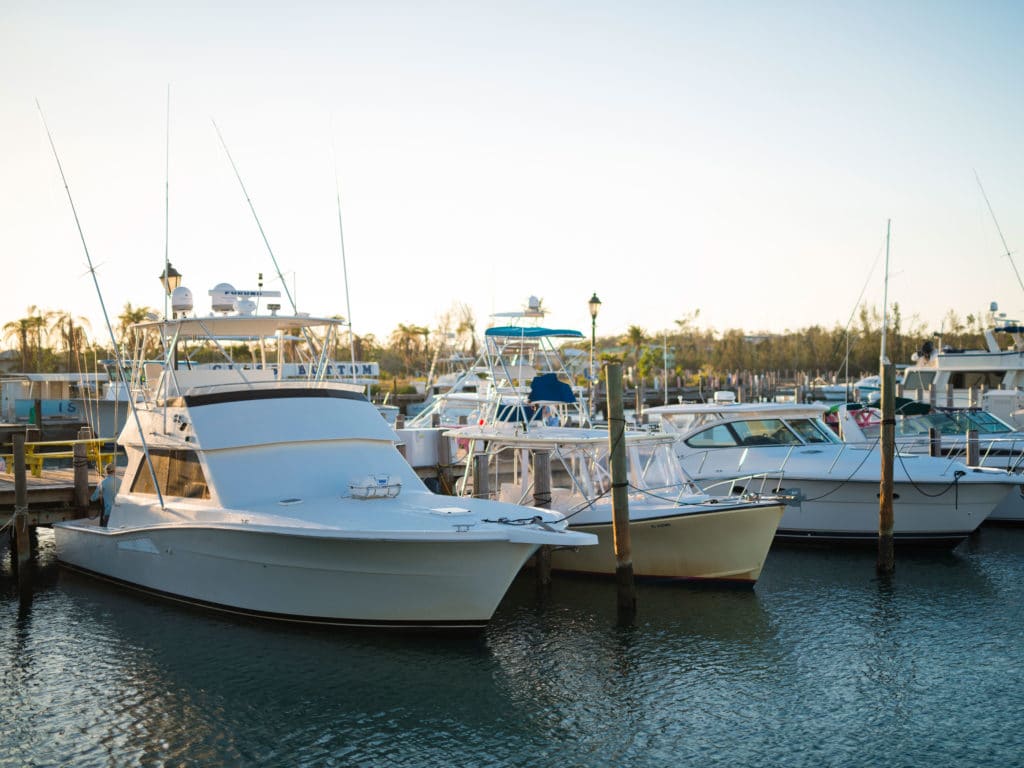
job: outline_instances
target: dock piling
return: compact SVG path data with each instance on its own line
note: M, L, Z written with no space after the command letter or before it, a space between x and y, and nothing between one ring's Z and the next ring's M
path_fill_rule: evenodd
M609 445L611 457L613 524L613 541L616 563L617 601L619 623L631 624L636 614L636 596L629 525L628 492L624 433L625 423L622 388L622 372L621 363L609 363L606 368L608 400Z
M534 450L533 454L534 484L534 506L543 509L551 509L551 467L550 462L551 452L547 450ZM550 588L551 581L551 546L544 545L539 547L535 555L537 588L542 589Z
M15 489L15 505L13 517L12 538L16 568L19 580L21 582L31 555L31 548L28 527L27 502L27 474L25 444L26 440L25 435L15 433L12 437L14 465Z
M894 552L894 518L893 501L894 479L895 437L895 422L894 393L895 377L893 364L886 360L881 364L881 399L882 411L881 434L881 473L879 499L878 557L876 567L876 571L879 576L887 577L892 575L895 569Z

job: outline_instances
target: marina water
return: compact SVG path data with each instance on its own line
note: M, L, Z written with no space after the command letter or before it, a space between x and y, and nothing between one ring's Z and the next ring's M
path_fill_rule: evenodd
M258 765L263 766L837 766L1010 766L1024 763L1024 530L986 528L950 554L898 555L896 576L889 584L875 579L873 553L774 548L754 590L712 590L673 585L640 585L636 625L616 626L614 583L558 577L546 598L538 599L530 571L519 576L488 629L476 636L314 630L232 619L149 598L57 569L49 533L43 533L32 591L21 597L5 559L0 584L0 766Z

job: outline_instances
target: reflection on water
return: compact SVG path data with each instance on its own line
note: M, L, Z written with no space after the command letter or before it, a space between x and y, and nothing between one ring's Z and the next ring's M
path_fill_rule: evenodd
M875 580L874 553L772 550L757 589L717 591L665 585L640 585L635 626L617 626L614 582L557 577L551 593L539 599L530 573L518 578L487 631L477 636L324 631L239 621L147 598L55 569L51 540L44 536L31 596L21 600L9 571L0 572L0 709L7 724L0 732L0 767L25 765L395 765L598 766L611 765L1010 765L1024 753L1024 615L1024 531L988 529L952 554L900 557L892 582Z

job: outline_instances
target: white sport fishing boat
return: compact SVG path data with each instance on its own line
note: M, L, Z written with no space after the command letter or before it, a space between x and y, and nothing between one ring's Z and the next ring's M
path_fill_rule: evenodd
M827 406L768 403L733 404L709 403L657 406L644 412L676 437L676 450L686 470L705 490L715 494L732 493L737 487L779 489L799 494L800 502L786 508L776 538L786 541L852 543L877 540L881 462L877 445L846 445L820 419ZM894 464L894 539L901 544L955 546L973 532L1008 494L1017 492L1017 483L1007 471L971 467L945 458L899 453Z
M684 473L674 452L672 436L629 431L625 435L627 461L629 524L634 575L643 578L754 584L759 577L783 511L783 500L753 496L713 497L701 491ZM531 504L537 483L532 451L548 452L552 476L550 507L566 516L572 529L598 535L599 546L576 550L557 550L552 553L552 569L582 573L611 575L616 572L613 537L609 441L607 432L584 428L556 427L528 423L513 425L505 422L456 430L448 434L471 442L488 457L488 486L501 501Z
M138 351L155 338L166 353L162 364L134 360L129 383L135 408L119 440L128 460L107 528L92 519L55 524L57 556L64 566L183 602L240 614L308 623L384 627L479 628L489 620L517 572L538 546L574 547L594 544L595 536L568 530L561 514L489 501L440 497L429 492L396 448L396 435L357 386L326 380L322 375L344 320L303 316L257 315L252 297L273 292L237 291L221 285L213 316L193 316L189 290L178 287L173 296L174 319L139 323L133 330ZM289 378L289 364L302 354L304 378ZM244 346L255 362L233 363L230 353ZM219 368L190 362L201 351L204 359L218 355Z

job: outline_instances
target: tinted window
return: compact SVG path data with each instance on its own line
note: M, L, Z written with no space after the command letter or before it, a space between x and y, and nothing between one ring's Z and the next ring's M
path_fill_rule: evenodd
M162 495L169 496L209 499L210 495L202 468L194 451L151 449L149 453ZM148 464L144 458L137 471L131 487L132 493L149 494L156 494Z
M686 440L687 445L697 448L732 447L737 446L737 441L734 435L727 425L719 424L711 427L700 432Z

